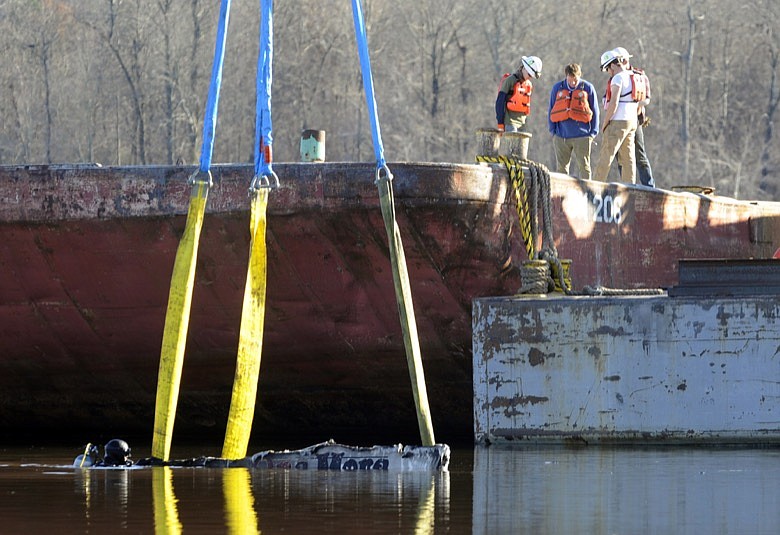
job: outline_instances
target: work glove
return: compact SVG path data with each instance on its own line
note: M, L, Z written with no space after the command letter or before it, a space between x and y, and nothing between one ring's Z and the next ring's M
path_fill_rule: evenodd
M497 126L497 130L500 132L504 132L505 130L504 124L498 124Z

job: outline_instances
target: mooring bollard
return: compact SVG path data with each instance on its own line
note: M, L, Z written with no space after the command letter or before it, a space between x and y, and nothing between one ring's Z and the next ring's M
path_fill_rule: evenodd
M481 128L476 131L477 143L477 156L487 156L494 157L498 156L501 139L501 134L497 129L489 128Z
M530 139L532 135L531 133L523 132L505 132L501 137L501 151L505 156L513 158L525 160L528 159L528 148Z
M300 152L302 162L325 162L325 130L304 130L301 135Z

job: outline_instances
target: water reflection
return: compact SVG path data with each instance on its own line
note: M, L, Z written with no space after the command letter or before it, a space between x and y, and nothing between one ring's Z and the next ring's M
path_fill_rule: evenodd
M158 535L179 535L182 531L182 526L179 518L177 506L177 500L174 494L173 481L173 474L170 467L155 467L150 469L152 470L152 485L155 533Z
M491 534L500 533L701 533L780 534L780 449L634 448L527 448L510 450L491 447L455 451L449 473L412 473L182 468L83 469L40 463L0 462L0 515L3 533L44 533L57 526L58 535L73 533L190 533L456 533ZM5 452L6 459L20 459L25 452ZM44 451L41 458L57 458L56 454Z
M441 523L447 524L450 510L449 473L412 472L400 473L374 472L351 472L276 470L254 470L252 474L252 482L261 531L275 532L283 528L291 532L312 532L313 526L324 532L341 532L336 527L383 533L434 533Z
M74 481L76 485L76 494L82 496L83 496L83 504L86 522L89 522L90 516L92 493L92 471L88 469L75 470L75 476Z
M74 480L76 487L76 494L83 498L84 519L89 526L93 516L99 516L105 511L93 512L94 507L100 508L106 501L110 502L113 515L118 526L124 529L128 528L129 506L129 492L130 470L124 468L95 470L90 468L80 468L74 470Z
M251 470L244 468L219 469L154 467L150 469L155 534L178 534L194 528L203 528L205 522L213 523L219 516L214 503L204 502L204 496L214 497L213 484L221 479L223 520L228 533L255 534L280 531L304 532L318 526L327 532L329 528L349 526L359 530L371 527L373 531L432 534L441 526L449 527L450 505L450 473L411 472L407 473L276 470ZM101 470L85 470L82 476L86 499L85 511L89 514L89 498L95 475L101 478ZM193 511L193 503L204 503L204 511ZM137 484L133 486L134 492L142 495L145 491ZM132 471L124 469L125 476ZM122 499L116 503L121 508ZM178 510L184 504L185 511Z
M223 485L227 526L230 533L239 534L259 534L257 516L254 509L254 499L251 487L250 471L245 468L233 468L223 471Z
M429 476L429 481L427 486L423 485L420 493L419 504L415 534L422 535L433 533L435 526L435 495L434 478Z
M780 472L780 450L759 450L667 449L624 449L590 448L570 450L560 448L511 450L492 448L476 448L474 460L473 534L521 533L777 533L780 523L778 508Z

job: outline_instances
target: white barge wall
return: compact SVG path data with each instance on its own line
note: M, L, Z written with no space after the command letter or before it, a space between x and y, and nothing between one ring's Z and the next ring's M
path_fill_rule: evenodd
M732 298L675 297L662 296L574 297L504 297L475 299L473 310L474 430L476 443L505 443L511 441L553 442L682 443L780 443L780 305L775 295Z

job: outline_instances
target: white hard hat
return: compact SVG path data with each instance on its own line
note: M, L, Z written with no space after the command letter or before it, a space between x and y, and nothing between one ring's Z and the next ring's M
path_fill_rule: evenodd
M533 56L522 56L522 62L523 66L536 78L540 77L542 69L542 61L539 57Z
M619 58L627 60L632 57L625 48L621 47L616 47L613 51Z
M605 71L608 65L612 63L613 61L618 60L620 56L617 54L615 49L604 52L601 56L601 60L600 62L602 71Z

